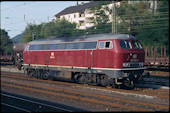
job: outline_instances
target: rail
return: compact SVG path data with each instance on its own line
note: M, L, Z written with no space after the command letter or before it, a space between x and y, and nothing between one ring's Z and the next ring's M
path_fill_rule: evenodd
M7 107L8 108L16 109L14 110L19 112L23 111L21 112L44 112L48 110L48 111L55 112L53 111L58 112L74 112L71 110L67 109L52 105L40 102L38 102L39 100L32 98L29 97L29 98L24 97L20 95L13 94L4 92L1 92L1 96L2 100L1 104ZM4 100L9 100L7 101ZM28 105L30 106L27 106Z
M24 88L27 90L31 89L29 90L37 89L34 91L42 90L40 91L46 93L47 90L48 92L48 94L56 95L56 97L59 96L67 98L72 98L73 96L76 100L78 97L78 100L83 100L87 101L87 97L90 97L90 102L94 102L92 98L94 98L106 99L120 102L127 103L144 105L145 107L146 103L136 101L136 100L131 101L133 100L125 99L127 100L116 98L108 97L103 95L103 96L96 94L98 95L93 94L83 93L75 91L57 88L58 87L52 88L37 85L20 83L3 81L2 79L2 86L9 84L11 87L17 87L21 89ZM45 83L52 84L56 86L59 86L64 85L64 87L70 87L68 86L79 88L84 88L88 90L95 90L101 92L107 92L125 95L131 95L140 97L151 98L155 98L168 99L169 97L168 92L166 91L160 91L148 89L144 89L138 90L140 89L132 90L128 90L104 88L95 86L86 86L79 84L68 83L64 82L54 81L49 81L37 79L29 78L32 82L34 81L37 83ZM25 77L20 75L18 77L11 75L11 76L2 74L4 75L2 77L14 79L21 79L25 81L27 81L28 77L27 79L25 75ZM166 109L167 109L167 107L159 105L160 106L156 106L157 108ZM149 104L148 102L147 106L153 107L156 105ZM86 99L82 98L85 97L86 97ZM25 78L25 80L23 79L21 78ZM62 95L59 94L62 93ZM78 96L79 94L80 96L80 97ZM121 108L123 107L122 105ZM75 96L77 97L74 97Z

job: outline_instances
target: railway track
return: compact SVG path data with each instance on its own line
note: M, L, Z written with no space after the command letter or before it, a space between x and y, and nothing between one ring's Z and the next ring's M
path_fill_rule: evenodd
M156 75L157 76L153 75L156 73L150 72L151 73L150 76L146 77L143 78L143 80L138 82L135 86L141 88L162 88L160 87L169 89L169 73L165 72L163 73L162 71L161 73L157 72L156 74L160 74L158 75L160 76ZM17 72L16 70L12 69L10 69L9 72L13 71L11 72ZM19 71L20 73L24 73L23 71L21 71L23 72ZM28 78L28 76L25 77ZM15 73L14 75L16 75Z
M79 84L62 82L58 81L50 81L37 79L33 78L29 78L23 74L15 73L10 74L2 71L1 76L2 77L1 84L2 88L7 88L25 91L38 94L42 94L60 98L68 101L69 100L75 102L81 103L83 106L87 106L91 105L93 109L97 108L103 111L156 111L165 111L169 110L169 106L168 102L169 98L169 94L168 90L156 89L158 90L149 89L145 89L137 88L133 90L129 90L115 89L102 87L83 85ZM50 86L46 86L47 83ZM153 104L153 99L155 102Z
M69 82L55 81L41 80L43 79L30 78L27 76L20 73L10 73L10 76L8 73L4 72L3 72L1 76L4 77L15 79L18 79L26 81L36 81L36 83L40 82L41 83L46 83L50 84L48 83L52 84L50 83L57 85L64 85L68 86L72 85L76 87L80 87L85 85L83 85ZM143 92L144 92L143 94L147 92L148 92L148 94L149 96L152 91L154 95L155 91L156 90L144 88L136 88L133 90L127 90L117 89L107 88L108 90L115 91L120 91L133 93L136 92L134 93L139 93L139 94ZM87 86L93 88L91 89L95 88L106 89L106 87L95 86L91 86L89 85ZM162 91L159 93L169 94L169 92L162 92ZM158 93L159 91L160 89L156 89L158 90L158 92L155 93ZM159 94L158 97L160 97Z
M48 101L48 105L47 102L43 102L40 100L33 98L23 96L9 93L5 92L1 92L1 104L3 107L2 111L6 112L9 108L11 112L29 112L27 113L32 112L55 112L53 111L58 112L73 112L73 110L67 108L67 109L60 106L56 106L56 104L54 105L50 105Z

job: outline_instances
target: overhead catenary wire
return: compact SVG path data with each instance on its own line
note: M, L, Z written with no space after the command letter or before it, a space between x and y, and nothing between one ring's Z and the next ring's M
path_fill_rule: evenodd
M134 15L133 13L133 18L134 17L139 17L137 16L141 17L141 15L140 14L136 14ZM124 15L123 18L125 17L129 17L132 16L132 15ZM39 19L36 19L31 21L33 21L42 20L43 18ZM47 16L46 19L49 17L50 18L54 18L54 16L52 17ZM169 13L169 12L165 12L167 16ZM9 24L3 24L6 25L11 25ZM10 8L14 8L16 7L12 7ZM17 7L21 6L19 5L20 6L15 6ZM155 15L154 12L153 15ZM23 5L25 4L20 4ZM39 7L41 6L36 6ZM32 20L27 20L30 21ZM26 4L28 4L27 2ZM10 9L9 7L8 9ZM145 10L144 8L143 10ZM119 13L121 13L120 11ZM150 15L152 15L151 13ZM36 1L35 0L35 2L36 2ZM119 16L119 15L118 14L118 16ZM17 21L17 23L18 23L18 22ZM13 24L13 23L12 22L12 24Z
M30 4L34 2L35 2L37 1L33 1L30 3L25 3L11 7L5 8L0 10L2 11L11 9L18 8L18 7Z
M157 16L157 15L153 13L152 12L150 16L154 18L151 18L145 19L145 22L149 22L149 21L153 20L157 20L157 22L155 22L151 25L155 25L155 27L157 27L158 24L159 28L158 28L157 28L158 30L162 26L159 26L159 21L166 23L169 19L169 18L168 14L169 16L169 12L163 12L161 15ZM46 20L47 22L48 18L48 17L51 19L55 17L53 16L54 17L50 17L48 15L47 17L36 19L31 19L33 20L26 19L25 22L29 23L30 21L30 24L36 22L37 21ZM124 18L133 17L131 16L135 17L133 18L142 17L141 15L137 14L132 14L134 15L128 15L124 16ZM7 24L2 24L5 25L10 25L22 23L25 21L17 21L19 22L15 22ZM110 28L106 29L108 28L102 29L103 28L99 29L105 31L110 30ZM162 18L159 18L159 16L168 16L168 17ZM132 28L135 27L140 27L138 26L127 26ZM163 27L168 27L165 25L163 25ZM108 24L103 24L103 26L106 25ZM147 25L148 23L144 25L147 26ZM149 25L148 25L149 28L151 26ZM146 16L144 15L142 16L144 17ZM44 23L48 23L46 22L44 21ZM42 21L41 23L43 23ZM122 30L124 30L123 28Z
M42 18L30 20L25 20L28 21L37 21L49 18L53 18L55 17L51 17L47 16L46 18ZM145 21L152 20L162 20L166 19L165 20L170 18L165 17L167 18L163 18L153 19L145 19ZM2 26L5 25L10 25L18 23L22 23L24 21L20 21L18 22L6 24L2 24ZM167 15L169 14L165 15L163 16L169 16ZM136 17L134 14L133 17ZM128 16L126 17L130 17L132 16ZM124 18L124 17L123 16L123 18Z

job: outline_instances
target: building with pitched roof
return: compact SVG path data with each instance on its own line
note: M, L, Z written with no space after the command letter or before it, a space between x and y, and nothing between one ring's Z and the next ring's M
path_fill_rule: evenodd
M91 8L97 5L99 3L95 1L93 1L91 2L78 4L75 6L71 6L66 8L57 14L55 16L57 21L59 18L60 20L64 18L69 21L72 22L74 22L78 24L77 28L82 29L84 29L94 26L94 23L90 23L92 22L94 18L94 14L90 11L90 7Z
M94 16L94 15L90 9L91 8L98 5L100 3L97 1L91 1L87 3L83 3L83 2L80 4L79 5L77 0L77 4L75 6L71 6L66 8L57 14L55 15L56 19L56 20L60 20L64 18L70 22L72 22L73 24L73 22L77 23L77 28L80 29L84 29L89 28L94 26L94 25L93 21L95 17ZM159 1L155 0L150 0L148 1L150 6L149 7L154 10L158 9L157 8L157 2ZM138 1L128 0L128 3L131 4L136 2L140 2L137 0ZM118 5L120 5L121 0L116 0L115 4ZM110 4L108 4L108 7L111 9L113 5L111 0ZM110 21L112 21L112 17L110 14L109 17Z

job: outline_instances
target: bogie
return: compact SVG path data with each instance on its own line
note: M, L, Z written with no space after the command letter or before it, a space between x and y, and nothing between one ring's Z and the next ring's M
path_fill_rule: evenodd
M93 74L77 72L72 72L56 71L52 71L44 69L27 69L27 74L29 77L33 77L41 79L50 80L66 80L71 82L75 82L81 84L97 85L102 86L111 86L115 88L120 88L133 89L134 85L134 81L133 81L132 77L126 77L122 79L120 79L114 78L116 79L111 78L104 74Z

